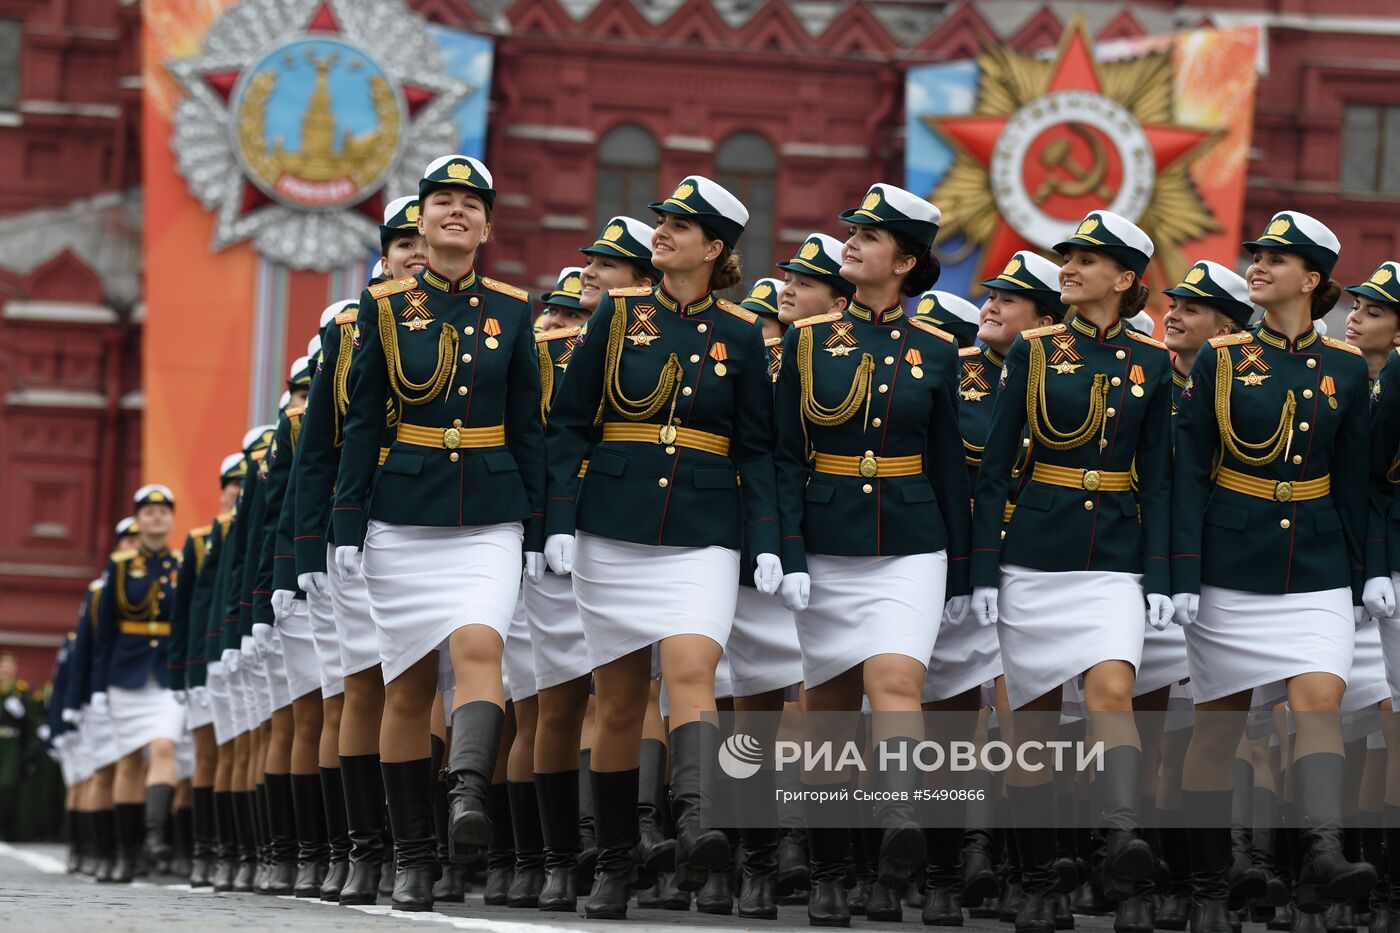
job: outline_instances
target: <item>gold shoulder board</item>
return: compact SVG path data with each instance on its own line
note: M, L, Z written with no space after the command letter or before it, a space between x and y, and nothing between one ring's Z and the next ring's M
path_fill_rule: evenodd
M358 308L351 308L338 313L334 319L336 324L341 325L354 323L357 319L358 315Z
M725 299L718 299L717 306L723 311L750 324L755 323L758 318L757 314L742 308Z
M764 341L764 346L769 348L782 345L783 339L781 336L776 337L766 338Z
M1066 325L1062 323L1058 323L1038 328L1034 328L1022 331L1021 336L1028 340L1063 333L1066 329Z
M138 555L138 551L134 549L125 549L116 551L111 554L111 560L115 562L120 562L132 559Z
M416 279L410 275L398 279L380 283L370 287L369 291L373 298L379 299L406 291L416 286Z
M608 293L610 297L617 298L642 297L649 296L652 292L652 288L648 286L641 286L639 287L623 287L610 289Z
M529 301L529 293L524 289L483 276L480 281L483 287L522 301Z
M958 356L961 357L966 358L979 356L982 352L982 347L972 346L970 347L966 347L958 349Z
M1168 350L1167 346L1162 342L1150 336L1137 331L1133 328L1127 326L1126 331L1127 335L1130 339L1164 350Z
M1363 355L1360 349L1341 340L1325 335L1322 338L1323 343L1331 347L1345 351L1359 356Z
M231 523L234 517L232 511L218 514L217 519L221 524L226 526Z
M1211 338L1207 341L1211 347L1218 349L1222 347L1226 347L1244 344L1252 342L1253 338L1249 332L1240 332Z
M950 334L940 329L933 324L926 320L915 318L910 321L912 326L931 334L952 344L956 344L956 339Z
M581 325L569 328L557 329L542 332L536 335L535 340L537 344L545 343L550 341L578 336L582 329Z
M828 313L814 316L794 322L793 327L802 328L835 321L841 319L843 313L839 312L830 312Z
M302 416L305 412L305 406L297 406L299 407L288 408L285 412L289 419Z
M212 524L191 530L189 534L193 537L198 538L203 538L209 536L212 532Z

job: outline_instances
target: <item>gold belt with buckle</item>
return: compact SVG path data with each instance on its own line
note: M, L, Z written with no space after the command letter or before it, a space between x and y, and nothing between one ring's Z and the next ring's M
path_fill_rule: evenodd
M119 624L119 630L121 634L145 637L169 637L171 630L170 622L154 621L149 622L137 621L124 621Z
M603 442L631 442L656 444L693 449L728 457L730 447L730 439L700 430L671 425L607 423L603 427Z
M921 454L895 457L877 457L868 451L864 456L844 456L816 452L814 463L815 472L831 475L866 478L908 476L923 472L923 463Z
M1330 494L1330 475L1310 480L1298 481L1275 481L1252 476L1228 468L1220 467L1215 483L1220 487L1254 497L1281 503L1292 501L1306 501L1322 498Z
M473 428L452 427L448 428L434 428L400 423L397 428L396 441L410 445L449 450L468 448L485 448L505 445L505 429L503 425Z
M1033 466L1032 481L1069 488L1091 491L1116 492L1126 492L1131 490L1131 474L1127 472L1115 472L1062 467L1043 463L1037 463Z

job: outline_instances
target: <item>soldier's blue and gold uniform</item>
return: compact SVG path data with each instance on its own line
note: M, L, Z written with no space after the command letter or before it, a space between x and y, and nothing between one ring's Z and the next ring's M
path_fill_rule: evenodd
M152 677L165 690L170 684L169 658L170 622L180 570L180 559L166 548L154 550L142 546L134 550L120 551L113 554L104 573L105 583L98 601L92 692L107 692L109 686L132 690L143 689Z

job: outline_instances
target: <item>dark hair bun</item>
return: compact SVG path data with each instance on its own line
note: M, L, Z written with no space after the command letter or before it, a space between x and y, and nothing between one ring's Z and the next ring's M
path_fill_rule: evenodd
M1342 295L1342 287L1336 280L1330 278L1313 291L1311 298L1311 320L1320 320L1336 306Z

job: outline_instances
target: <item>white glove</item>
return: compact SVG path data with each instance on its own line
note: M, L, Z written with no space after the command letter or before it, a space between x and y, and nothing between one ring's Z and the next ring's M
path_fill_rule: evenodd
M252 635L257 657L264 660L275 653L274 630L271 626L265 623L255 623L252 628Z
M328 595L328 574L321 572L312 572L298 575L297 580L298 587L309 596L320 598Z
M783 572L781 562L778 556L770 553L766 553L757 555L754 576L754 585L762 595L772 595L778 592L783 578Z
M981 627L994 626L998 620L998 606L999 588L982 586L973 588L971 596L971 612Z
M109 712L108 698L106 692L96 692L91 695L89 703L94 713L101 715L107 715Z
M179 705L188 705L188 695L186 691L182 690L172 691L172 697Z
M544 554L540 552L525 552L525 577L531 584L538 584L546 571L546 560Z
M1146 595L1147 601L1147 621L1156 631L1165 631L1172 621L1175 609L1171 598L1164 594L1150 593Z
M79 710L68 708L61 711L61 718L64 722L77 726L81 721L81 714Z
M5 710L13 717L18 719L24 717L26 711L22 700L17 696L12 694L5 700L3 705Z
M36 733L37 738L43 742L48 742L51 735L51 731L49 726L47 723L43 723L37 728Z
M779 587L780 598L785 607L791 612L800 612L808 608L810 596L810 574L803 572L785 574L781 579Z
M544 554L550 570L559 575L567 575L573 571L575 539L573 535L565 534L557 534L547 537Z
M1364 606L1371 615L1380 618L1390 618L1394 616L1396 605L1396 595L1391 579L1387 576L1380 576L1365 580L1362 599Z
M335 562L340 571L347 577L355 577L361 574L362 553L359 548L352 546L337 546L335 550Z
M201 707L205 707L209 705L209 695L206 687L201 686L192 688L190 692L195 703Z
M957 625L965 619L971 608L971 596L964 595L949 597L945 600L943 615L943 623L950 625Z
M285 590L277 590L272 593L271 602L275 620L281 622L291 615L295 595L293 591Z
M256 643L252 636L241 636L240 647L243 662L250 670L255 669L260 662L260 657Z
M224 649L221 654L221 660L227 674L236 674L241 668L241 655L239 649Z
M1363 606L1353 606L1354 623L1354 627L1358 629L1364 625L1369 617L1367 609Z
M1174 616L1173 621L1177 624L1184 627L1195 622L1197 618L1199 607L1199 594L1191 593L1179 593L1172 596Z

